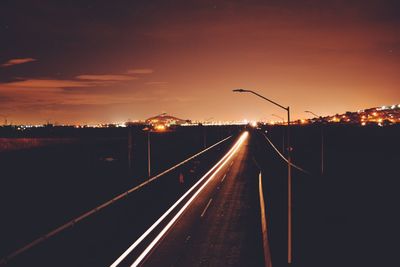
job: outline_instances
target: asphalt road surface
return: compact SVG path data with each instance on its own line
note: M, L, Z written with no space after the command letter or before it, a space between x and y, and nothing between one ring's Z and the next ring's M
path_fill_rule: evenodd
M182 199L164 218L160 218L157 225L145 236L138 243L138 240L114 262L113 266L264 266L264 260L260 214L260 207L258 190L258 175L259 171L250 153L249 136L246 132L221 161L214 166L211 172L207 173Z

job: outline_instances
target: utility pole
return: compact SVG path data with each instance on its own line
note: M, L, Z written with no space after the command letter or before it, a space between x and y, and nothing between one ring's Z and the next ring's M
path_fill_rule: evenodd
M147 144L147 150L148 154L147 152L148 160L147 158L148 162L148 178L152 177L151 176L151 143L150 139L151 135L151 131L150 130L146 133L148 133Z
M284 128L282 128L282 154L285 155L285 137ZM284 122L284 118L275 114L271 114L271 115L281 119L282 121L282 126L284 126L285 120Z
M203 125L203 144L204 150L207 146L207 140L206 137L207 139L206 134L207 134L206 131L206 126Z
M312 114L315 118L319 118L320 120L320 135L321 145L320 143L321 149L321 169L321 176L323 176L324 172L324 137L324 131L323 120L322 116L320 116L313 112L308 110L307 110L304 112Z
M128 127L128 167L129 171L131 171L133 166L133 144L132 129L129 125Z

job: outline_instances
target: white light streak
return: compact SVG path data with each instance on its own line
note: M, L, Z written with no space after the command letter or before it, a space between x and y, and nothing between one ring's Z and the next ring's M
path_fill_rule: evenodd
M139 265L140 263L147 255L164 235L181 215L191 203L198 195L216 175L225 165L236 152L247 136L248 134L249 133L245 132L238 141L233 148L235 148L234 149L225 160L219 167L210 177L196 192L185 204L173 218L163 229L157 236L150 244L135 261L131 266L131 267L135 267Z
M109 267L115 267L123 261L127 255L131 252L164 220L185 198L212 172L219 166L219 167L214 173L193 196L189 200L161 232L131 266L137 266L149 252L152 248L177 219L180 215L197 195L219 171L229 160L237 150L239 146L243 143L244 139L247 138L248 133L246 132L242 134L242 135L232 148L228 151L220 161L216 164L194 185L177 201L149 228Z

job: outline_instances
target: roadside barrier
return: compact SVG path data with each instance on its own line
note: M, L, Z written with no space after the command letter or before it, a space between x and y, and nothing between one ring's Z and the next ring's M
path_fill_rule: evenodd
M120 194L108 201L94 208L71 220L55 229L40 237L19 249L10 254L4 258L0 260L0 265L4 265L12 259L24 252L61 232L73 226L92 215L118 201L128 196L129 194L134 192L156 180L166 174L172 171L186 163L191 160L197 157L218 145L226 141L232 137L232 135L223 139L209 147L197 153L175 165L160 173L152 177L146 181Z
M306 174L311 175L311 173L304 169L296 165L291 162L289 163L288 161L276 147L268 137L263 133L263 135L269 143L274 149L278 154L285 162L290 164L291 166L300 171Z

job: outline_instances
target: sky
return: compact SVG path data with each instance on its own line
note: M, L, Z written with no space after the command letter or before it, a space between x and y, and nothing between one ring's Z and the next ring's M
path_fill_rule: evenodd
M309 117L308 110L323 116L366 108L400 103L400 2L396 0L351 0L317 1L284 0L212 1L207 0L163 1L110 1L96 0L64 1L42 0L33 1L1 0L0 8L0 119L15 123L40 124L47 122L72 124L105 123L144 119L163 112L185 119L200 120L276 120L271 114L285 116L285 111L250 94L233 93L231 89L242 88L252 90L290 108L294 119Z

